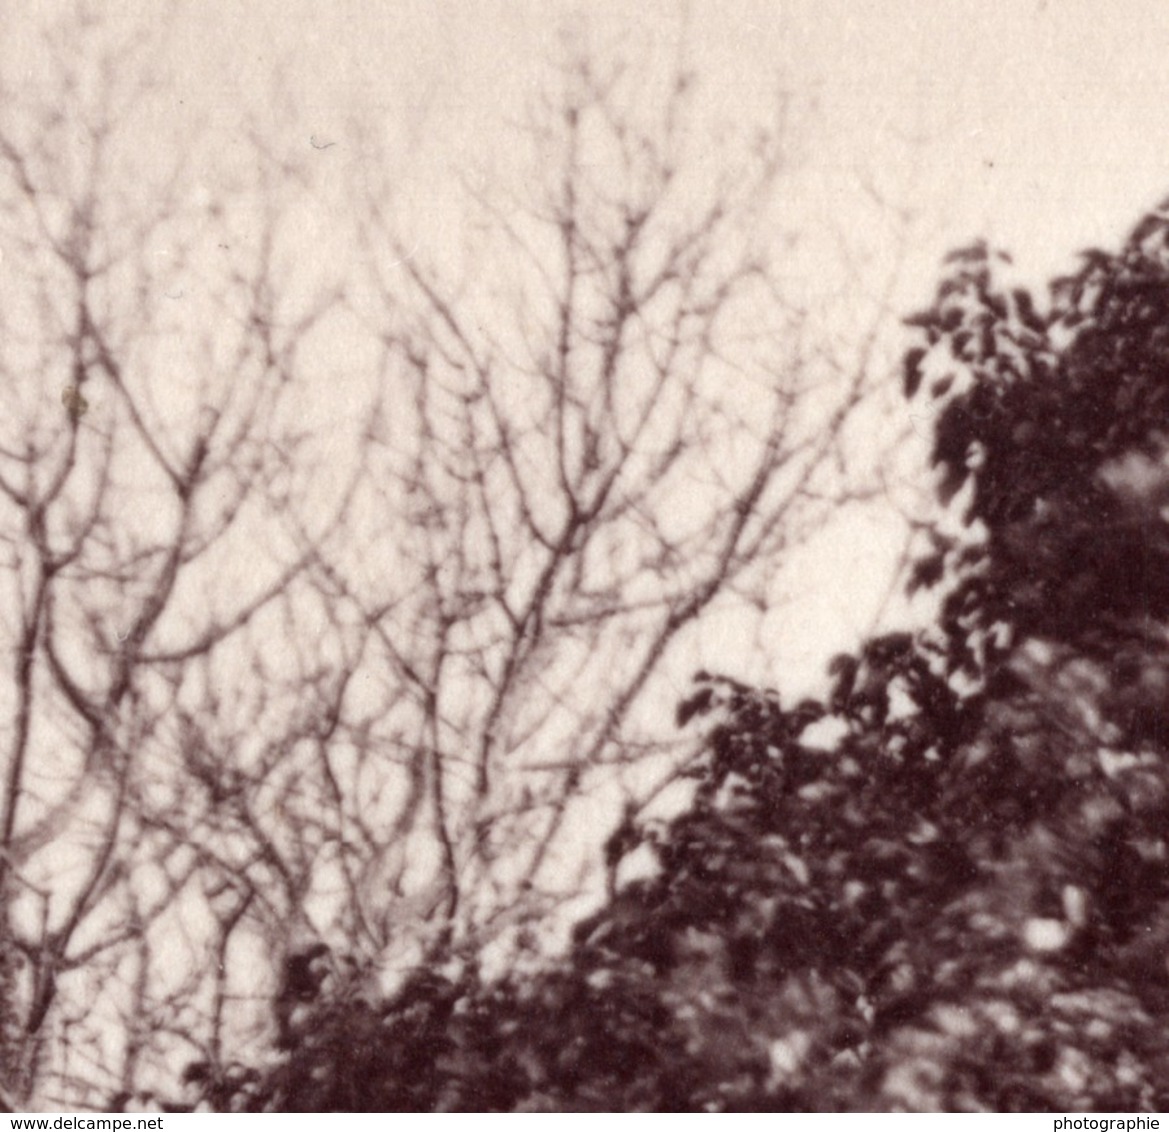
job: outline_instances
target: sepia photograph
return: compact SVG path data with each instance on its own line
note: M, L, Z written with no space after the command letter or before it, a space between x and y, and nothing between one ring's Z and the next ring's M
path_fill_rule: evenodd
M0 1113L151 1114L290 1113L1154 1113L1169 1109L1169 152L1169 7L1158 0L329 0L10 0L0 46Z

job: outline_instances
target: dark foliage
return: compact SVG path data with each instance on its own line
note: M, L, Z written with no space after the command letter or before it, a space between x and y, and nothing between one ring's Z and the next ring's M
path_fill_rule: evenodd
M1057 281L1042 300L998 283L1002 259L980 245L953 254L932 308L910 320L922 339L906 356L906 394L934 402L939 496L952 510L918 563L911 584L942 589L939 624L927 633L886 635L833 662L828 695L787 708L776 695L703 674L677 718L713 727L692 807L664 829L626 827L614 856L646 841L660 862L655 877L628 885L577 930L569 954L539 977L449 980L422 972L390 1001L373 1003L323 991L308 1026L275 1067L216 1103L219 1107L298 1109L989 1109L1130 1110L1169 1107L1169 795L1164 718L1169 678L1169 212L1145 218L1119 253L1088 252L1078 273Z

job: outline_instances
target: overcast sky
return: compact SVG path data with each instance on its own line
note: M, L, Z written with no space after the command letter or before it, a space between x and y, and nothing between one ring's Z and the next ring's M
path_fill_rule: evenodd
M670 60L684 21L686 50L704 85L704 96L731 113L756 114L777 84L815 103L815 142L799 154L826 210L847 209L859 171L890 193L899 189L946 241L983 233L1010 246L1036 276L1063 267L1070 253L1087 243L1112 240L1147 206L1169 191L1169 148L1164 145L1169 94L1169 7L1158 0L1015 0L991 4L961 0L645 0L637 4L607 0L330 0L204 0L192 7L176 30L175 89L184 99L215 105L226 131L240 105L255 105L266 96L270 65L279 61L301 102L302 121L273 123L295 133L342 136L351 115L384 115L387 125L407 130L423 118L434 152L456 157L491 147L502 126L521 112L567 19L583 14L593 37ZM126 12L143 13L151 7L137 1Z
M854 237L865 254L847 262L825 256L820 285L831 291L846 270L858 292L880 290L896 248L873 218L904 209L913 216L913 237L896 301L904 313L928 300L943 252L980 235L1012 251L1023 277L1041 281L1072 266L1077 249L1115 243L1142 212L1169 193L1169 146L1164 145L1169 94L1169 6L1162 0L1015 0L989 4L964 0L585 0L176 0L160 56L166 89L144 145L180 144L202 123L219 154L247 153L245 126L257 123L274 150L330 163L335 194L318 201L322 213L344 208L343 191L374 158L410 205L421 238L439 241L458 215L458 173L506 159L509 136L544 81L564 31L630 55L639 67L666 67L682 54L698 76L705 111L712 121L764 120L783 91L792 101L791 215L802 232ZM867 630L879 589L863 579L880 576L895 550L881 527L860 525L830 556L839 578L783 621L789 633L846 648L849 634ZM45 64L18 24L41 25L55 6L26 3L6 14L5 73L19 82ZM113 0L98 6L130 27L162 19L163 5ZM327 257L329 241L316 239L314 249ZM274 76L284 94L272 98Z
M798 160L818 207L845 226L861 179L918 211L928 234L916 248L923 276L933 270L939 248L981 233L1012 248L1028 274L1039 277L1068 265L1070 253L1091 243L1113 241L1147 207L1169 191L1169 148L1163 144L1169 100L1169 6L1158 0L1011 0L992 4L961 0L563 0L176 0L164 60L175 105L158 133L176 136L199 115L209 116L226 150L247 113L261 116L277 144L306 146L309 138L344 140L356 124L381 130L388 144L406 139L416 160L420 142L434 163L425 173L491 153L540 83L563 27L586 27L597 43L634 51L642 61L673 61L680 35L709 104L728 115L757 116L778 87L792 93L804 111ZM78 10L72 0L12 5L0 54L12 79L35 75L43 60L22 28L43 25L54 10ZM159 22L167 8L140 0L103 0L98 9L131 24ZM271 103L272 69L278 68L292 101ZM362 155L338 145L332 162L359 161Z

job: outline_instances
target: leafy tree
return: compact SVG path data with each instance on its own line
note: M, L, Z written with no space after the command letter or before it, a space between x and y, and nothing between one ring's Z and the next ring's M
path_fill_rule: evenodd
M833 662L825 697L786 706L779 696L701 673L678 718L712 724L691 807L671 821L629 820L609 842L614 869L629 852L652 853L657 871L627 884L576 930L570 951L548 970L488 980L471 964L419 972L394 995L354 1007L328 986L310 1005L312 1024L278 1067L221 1098L226 1107L572 1109L1164 1109L1169 1075L1169 786L1165 726L1169 600L1169 430L1169 206L1144 218L1117 253L1087 252L1079 269L1038 296L1001 282L1008 260L980 244L953 254L932 307L908 320L921 340L906 356L906 394L932 403L939 512L908 584L938 592L937 623L922 631L885 634Z

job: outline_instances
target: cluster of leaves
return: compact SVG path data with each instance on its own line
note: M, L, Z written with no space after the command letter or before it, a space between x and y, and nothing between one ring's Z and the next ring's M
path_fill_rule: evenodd
M1169 1104L1169 884L1169 788L1164 737L1169 609L1169 430L1169 211L1147 216L1118 254L1090 253L1078 274L1055 282L1043 302L997 283L1000 260L981 245L956 254L932 309L914 318L923 342L906 357L907 394L934 399L939 493L960 521L939 525L911 583L944 588L939 624L925 634L889 634L834 662L828 695L787 708L777 696L704 674L678 717L712 720L710 747L691 808L662 829L644 825L620 847L650 846L660 866L652 877L628 884L576 932L570 952L544 975L491 982L422 974L389 1001L358 1006L332 995L313 1005L315 1022L246 1103L254 1107L300 1109L1159 1109Z
M1165 215L1158 210L1141 221L1119 254L1090 251L1079 273L1055 281L1042 311L1026 291L1000 286L995 275L1004 258L979 245L955 253L933 308L909 320L925 338L906 358L906 392L913 396L924 381L940 409L935 428L934 459L942 473L939 492L945 503L962 491L964 524L983 536L977 541L936 536L934 552L921 559L915 581L929 585L948 575L956 580L943 610L942 627L955 659L971 674L1031 637L1060 642L1080 654L1104 659L1120 649L1158 650L1161 633L1147 631L1169 619L1169 543L1160 511L1169 500L1165 426L1169 381L1169 259Z

